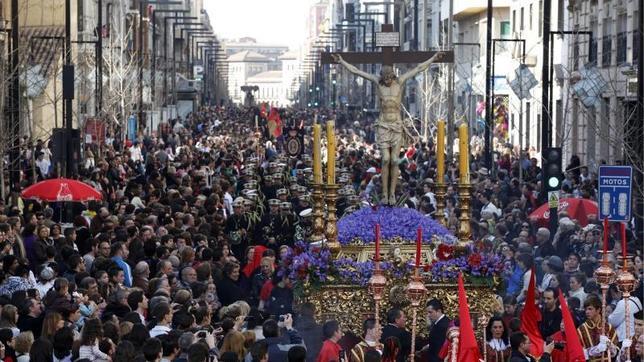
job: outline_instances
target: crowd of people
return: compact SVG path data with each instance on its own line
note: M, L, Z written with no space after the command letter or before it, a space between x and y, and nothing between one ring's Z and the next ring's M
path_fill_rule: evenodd
M282 268L296 240L303 240L309 231L311 158L305 153L290 158L282 148L283 138L270 138L264 125L256 130L254 121L258 108L206 107L185 117L162 124L158 132L127 141L108 135L104 143L85 144L78 176L103 194L103 200L77 204L47 203L17 198L17 191L0 204L0 306L0 355L3 361L386 361L404 361L410 353L411 342L404 311L395 308L387 312L385 326L379 326L372 318L364 321L362 334L351 344L338 321L317 322L312 304L294 305L292 282ZM489 322L487 340L480 343L489 361L526 361L530 341L521 331L519 316L534 269L538 286L537 302L542 309L541 334L547 342L545 356L562 362L562 315L557 301L560 291L568 299L588 360L607 361L608 355L622 359L630 346L632 361L640 361L644 350L642 323L642 236L631 222L627 225L628 251L635 256L631 268L637 280L637 289L629 301L630 333L626 334L624 302L614 284L608 294L606 334L600 332L602 309L599 287L593 276L604 231L596 215L588 215L587 226L563 212L553 232L527 217L540 203L539 167L536 157L516 157L515 148L501 150L494 169L483 168L479 154L473 153L471 162L473 239L503 257L503 283L498 291L499 309ZM365 116L320 110L317 118L336 118L339 182L353 186L340 193L339 215L352 212L379 195L379 153L374 144L373 120ZM432 140L413 144L400 153L401 181L398 186L401 203L430 217L436 217L436 156ZM422 360L443 361L447 329L456 323L444 314L443 301L431 299L425 311L431 326L417 353ZM47 142L24 142L21 157L23 187L58 174ZM573 197L596 198L597 172L572 156L561 191ZM459 201L454 185L458 179L458 163L447 162L446 226L454 232L458 227ZM283 125L309 135L313 111L282 110ZM610 248L619 256L621 250L619 229L609 229Z

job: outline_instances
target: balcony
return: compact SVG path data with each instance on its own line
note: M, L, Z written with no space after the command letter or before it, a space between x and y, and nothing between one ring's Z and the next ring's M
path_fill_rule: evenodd
M460 20L482 12L486 11L487 7L487 0L469 0L465 1L455 1L453 11L454 16L454 20ZM510 7L511 0L495 0L494 3L494 8Z

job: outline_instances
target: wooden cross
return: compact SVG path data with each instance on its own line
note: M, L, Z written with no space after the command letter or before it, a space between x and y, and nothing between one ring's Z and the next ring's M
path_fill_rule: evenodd
M421 63L429 59L437 53L437 51L399 51L397 46L381 46L382 50L380 53L376 52L341 52L337 53L325 52L321 53L321 64L337 64L331 54L338 54L347 62L351 64L372 64L379 63L383 65L393 66L396 63ZM454 58L453 51L449 50L441 52L446 53L438 63L452 63ZM395 34L392 24L382 24L382 34L386 36L388 33Z

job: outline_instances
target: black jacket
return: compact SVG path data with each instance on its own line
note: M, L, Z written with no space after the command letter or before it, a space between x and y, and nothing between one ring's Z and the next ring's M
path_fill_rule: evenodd
M314 319L309 317L302 317L298 320L297 320L294 326L304 341L307 349L307 362L315 362L317 356L320 352L323 341L322 325L316 323Z
M223 306L229 305L239 300L246 300L247 296L243 289L239 287L239 285L231 279L226 276L217 284L217 293L221 302Z
M428 336L429 341L429 345L428 354L430 362L438 362L443 360L437 356L438 355L446 339L446 334L449 327L450 321L448 317L444 316L435 324L430 328Z
M551 361L550 354L546 353L544 353L538 361L534 358L530 356L526 356L521 353L517 351L512 351L512 354L509 362L549 362Z
M403 362L409 357L411 350L411 333L392 324L388 324L382 329L381 343L384 343L387 338L393 336L398 338L400 342L401 348L397 358L397 362Z

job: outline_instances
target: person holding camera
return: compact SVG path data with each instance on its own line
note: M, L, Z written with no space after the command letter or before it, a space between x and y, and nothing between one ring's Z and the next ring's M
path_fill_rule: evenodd
M292 346L303 345L303 341L297 330L293 328L293 320L291 314L287 314L279 317L279 323L271 319L265 321L262 326L262 330L268 350L269 361L286 361L288 357L288 352ZM282 328L286 331L280 333L280 328Z

